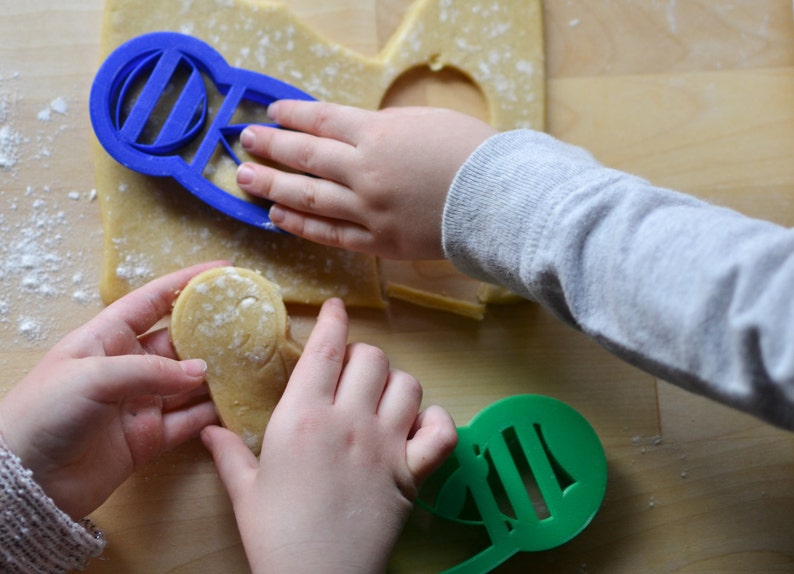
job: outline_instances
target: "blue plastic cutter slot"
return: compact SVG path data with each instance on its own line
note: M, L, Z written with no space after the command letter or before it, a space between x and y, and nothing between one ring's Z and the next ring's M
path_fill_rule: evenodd
M250 202L227 192L205 177L206 170L219 148L239 166L240 161L231 143L249 123L231 123L240 105L249 102L262 107L263 117L269 104L280 99L315 100L311 96L291 85L266 75L228 65L221 55L209 45L191 36L172 32L157 32L136 37L117 48L105 61L95 76L90 95L90 112L92 124L100 143L113 158L126 167L146 175L173 178L202 201L235 219L271 231L280 231L270 222L267 205ZM217 110L211 110L208 89L213 87L223 96Z

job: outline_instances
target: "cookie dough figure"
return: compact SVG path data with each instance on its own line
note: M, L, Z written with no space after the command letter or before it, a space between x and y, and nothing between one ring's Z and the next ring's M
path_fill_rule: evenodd
M234 267L212 268L195 277L179 295L173 309L170 331L175 350L181 358L203 358L208 364L206 379L220 418L225 426L240 436L254 453L259 453L265 427L276 404L280 398L302 350L302 346L291 338L289 320L278 286L252 270Z

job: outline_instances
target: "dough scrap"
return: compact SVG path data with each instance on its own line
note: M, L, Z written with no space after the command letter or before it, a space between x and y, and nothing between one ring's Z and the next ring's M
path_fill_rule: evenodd
M105 57L122 42L146 32L172 30L191 34L208 42L223 54L230 65L258 71L282 79L320 99L377 110L390 86L406 71L419 67L457 69L482 91L491 124L499 130L527 127L545 129L545 80L541 0L416 0L397 31L376 57L365 57L321 36L278 2L266 0L190 0L164 3L159 0L106 0L100 56ZM174 182L140 175L118 165L97 143L95 152L97 188L104 229L104 260L100 291L107 304L155 277L200 261L228 259L243 267L258 269L270 280L280 285L285 302L318 305L330 296L340 296L349 306L385 307L376 258L326 247L288 236L272 234L243 225L204 205ZM220 158L208 176L234 194L234 164ZM410 276L410 266L400 274L407 292L420 291L437 294L433 286L418 288ZM240 120L266 121L263 109L243 110ZM407 298L421 304L429 297ZM465 300L461 304L464 311L473 302ZM453 298L449 310L458 312Z
M460 274L448 260L399 261L382 259L380 264L384 274L388 279L385 290L388 296L426 307L449 312L479 320L483 319L486 308L485 303L480 300L481 282Z
M179 295L174 305L170 327L170 336L180 359L201 358L207 362L207 382L220 419L225 426L240 436L254 453L259 453L265 428L273 411L302 352L302 346L291 338L288 317L278 286L251 270L237 267L223 267L208 270L193 278Z

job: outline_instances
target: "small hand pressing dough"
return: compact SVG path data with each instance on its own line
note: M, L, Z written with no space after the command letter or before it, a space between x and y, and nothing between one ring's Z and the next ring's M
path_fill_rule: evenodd
M193 278L179 295L172 311L170 336L180 359L201 358L207 362L206 379L222 423L242 438L255 454L259 453L265 428L302 351L302 346L291 338L287 312L278 286L251 270L234 267L223 267L208 270Z
M184 0L175 3L158 0L105 0L101 48L101 58L126 41L143 33L166 30L183 31L212 44L231 65L282 79L322 100L371 109L387 106L425 104L479 113L500 131L525 127L545 129L545 74L542 0L421 0L397 2L406 10L391 10L392 2L320 2L265 0ZM348 306L384 308L378 264L374 257L318 245L287 235L269 233L234 221L202 203L176 183L135 173L120 165L96 145L96 183L104 230L104 262L100 291L106 304L159 275L202 261L231 259L246 267L267 270L267 276L280 285L286 302L319 305L333 295L342 298ZM478 301L472 281L458 273L460 286L455 286L455 276L444 270L444 281L428 281L427 265L408 262L390 265L400 276L384 276L393 297L468 315L482 316L486 300ZM206 174L229 192L239 192L234 177L237 164L219 152ZM357 35L349 36L344 6L354 4L379 23L371 30L355 20ZM236 111L235 123L262 123L262 109L254 105ZM207 80L209 104L214 111L222 105L224 95ZM467 80L450 82L444 74L423 80L423 71L460 73ZM375 55L365 56L345 44L349 40ZM322 34L297 15L298 11L323 29ZM389 28L395 31L388 40L378 37ZM325 31L343 42L328 40ZM413 72L420 71L418 83Z

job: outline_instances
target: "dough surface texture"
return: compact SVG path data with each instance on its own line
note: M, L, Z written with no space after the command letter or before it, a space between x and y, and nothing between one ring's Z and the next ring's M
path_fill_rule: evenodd
M254 453L259 453L265 428L302 351L302 346L291 338L288 317L278 286L251 270L233 267L209 269L195 277L177 297L171 317L170 336L180 359L201 358L207 362L207 382L220 419L225 426L240 436Z

